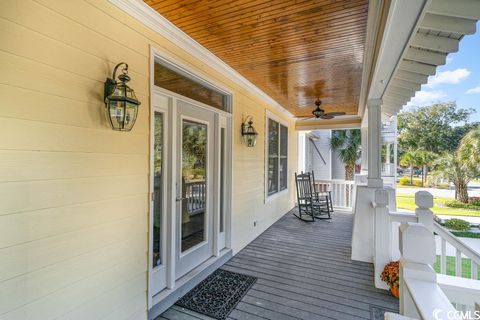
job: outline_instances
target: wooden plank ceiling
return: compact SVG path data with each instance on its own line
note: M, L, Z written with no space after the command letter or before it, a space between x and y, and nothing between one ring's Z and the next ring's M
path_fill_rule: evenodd
M146 3L269 95L296 116L309 115L314 108L314 102L318 97L323 101L322 108L329 112L343 111L349 114L356 114L358 109L366 31L368 0L209 0L145 0Z

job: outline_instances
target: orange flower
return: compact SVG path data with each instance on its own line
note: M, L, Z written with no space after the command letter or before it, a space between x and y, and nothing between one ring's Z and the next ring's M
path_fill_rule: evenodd
M392 261L385 265L384 269L380 276L382 281L386 282L389 287L392 288L398 288L399 286L399 261Z

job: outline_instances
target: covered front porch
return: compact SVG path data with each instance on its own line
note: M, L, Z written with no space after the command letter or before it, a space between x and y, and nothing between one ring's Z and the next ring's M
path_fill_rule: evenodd
M463 36L474 33L480 14L480 0L435 0L277 1L55 0L2 0L0 6L2 45L0 56L0 133L0 258L0 320L83 320L194 319L203 317L173 305L175 301L219 267L259 278L229 315L233 319L381 319L386 310L397 320L400 315L418 319L431 319L435 310L454 312L454 307L471 308L480 301L480 281L460 278L462 255L471 259L471 274L477 274L480 256L433 221L431 195L419 194L416 214L396 212L394 189L385 189L387 172L395 185L395 167L381 157L385 120L392 119L445 60L448 53L456 51ZM361 171L355 181L315 180L314 185L329 185L335 209L331 219L306 223L295 218L295 171L301 171L299 131L335 129L361 129L362 158ZM445 243L455 246L457 277L434 274L432 266L435 260L434 232L442 237L441 271L446 273ZM378 277L386 263L399 258L401 253L400 301L392 298Z
M254 276L259 278L231 313L228 319L382 319L384 311L399 312L398 299L393 298L387 291L373 288L374 276L373 264L351 260L351 242L353 222L353 213L346 211L335 211L331 220L324 220L306 224L293 216L293 209L259 236L225 264L222 269ZM156 319L208 319L210 318L175 305Z

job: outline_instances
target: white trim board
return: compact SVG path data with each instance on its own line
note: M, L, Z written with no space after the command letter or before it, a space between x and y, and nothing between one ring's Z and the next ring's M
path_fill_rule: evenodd
M269 104L279 111L292 118L295 116L282 106L276 101L216 56L185 33L141 0L108 0L114 5L128 14L146 26L150 28L204 63L225 74L231 79Z

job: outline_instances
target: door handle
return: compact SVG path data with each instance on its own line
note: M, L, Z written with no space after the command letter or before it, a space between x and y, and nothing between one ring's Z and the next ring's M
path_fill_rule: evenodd
M176 198L176 201L179 202L183 200L186 200L188 198Z

